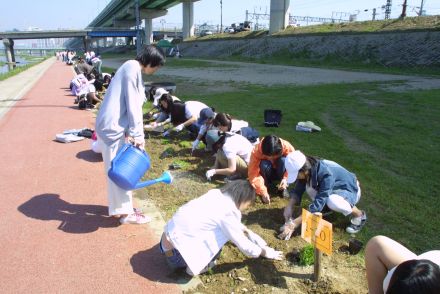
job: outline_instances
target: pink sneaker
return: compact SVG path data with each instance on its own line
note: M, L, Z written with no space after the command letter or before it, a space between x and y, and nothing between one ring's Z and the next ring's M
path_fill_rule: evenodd
M141 213L136 213L136 212L134 213L121 218L120 221L121 224L143 224L147 223L151 221L151 218Z

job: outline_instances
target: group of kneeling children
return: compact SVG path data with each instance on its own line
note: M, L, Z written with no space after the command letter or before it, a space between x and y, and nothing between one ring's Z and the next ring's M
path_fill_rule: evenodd
M160 243L160 250L165 256L170 267L174 269L183 268L189 275L195 275L205 272L214 266L223 246L229 241L233 242L243 253L250 257L262 257L278 260L282 259L283 253L268 246L267 242L241 223L241 213L249 207L258 194L264 203L270 203L270 190L274 186L282 196L290 199L284 210L285 223L280 229L279 238L288 240L296 229L301 226L301 216L293 217L294 206L300 206L302 196L306 191L312 201L307 210L313 213L325 210L335 211L351 218L346 230L350 234L358 233L365 224L367 219L366 213L356 206L361 196L361 187L356 175L333 161L307 155L296 149L287 141L274 135L268 135L259 140L257 131L249 126L246 121L234 119L227 113L215 113L214 109L198 101L183 102L162 88L151 88L150 97L153 102L153 109L148 112L147 117L155 121L146 125L145 129L162 131L164 136L168 136L172 131L179 132L184 129L188 130L193 138L192 151L197 149L202 140L205 144L205 149L215 153L215 165L206 171L207 181L217 175L224 176L226 184L219 189L214 189L180 207L166 225ZM383 236L379 236L372 239L367 245L366 255L367 271L370 293L402 293L402 289L411 289L413 294L416 288L408 280L408 273L426 268L438 273L438 266L434 262L440 263L440 251L428 252L435 262L423 260L407 249L393 240ZM398 277L390 285L390 278L402 262ZM170 123L174 126L166 131L163 127ZM388 255L380 252L398 250ZM289 184L294 184L294 188L288 190ZM404 262L412 256L413 262Z

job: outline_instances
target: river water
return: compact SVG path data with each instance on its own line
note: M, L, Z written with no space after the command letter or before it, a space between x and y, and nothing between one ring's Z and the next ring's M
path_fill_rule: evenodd
M28 64L29 62L25 59L18 56L15 57L17 63L16 66L22 66ZM5 73L7 73L9 70L9 65L7 64L3 64L5 65L0 66L0 74ZM6 58L4 55L0 55L0 62L6 62Z

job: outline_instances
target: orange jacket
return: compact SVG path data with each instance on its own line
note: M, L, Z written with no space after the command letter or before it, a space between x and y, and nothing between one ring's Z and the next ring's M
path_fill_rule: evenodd
M251 154L250 162L248 166L248 175L249 181L256 191L257 195L264 195L268 193L267 188L265 185L264 180L260 173L260 168L259 168L261 160L270 160L267 156L263 154L262 149L262 141L256 146L254 148ZM291 152L295 151L294 147L287 141L280 138L282 146L282 156L286 156ZM287 172L284 172L283 178L287 179ZM275 160L273 158L271 161L273 165Z

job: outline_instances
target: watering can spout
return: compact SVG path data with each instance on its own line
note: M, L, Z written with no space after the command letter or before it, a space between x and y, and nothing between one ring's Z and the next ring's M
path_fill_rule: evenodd
M138 189L142 188L158 183L162 182L168 184L169 184L172 182L172 178L171 174L167 171L165 171L159 178L142 182L137 183L134 189Z

